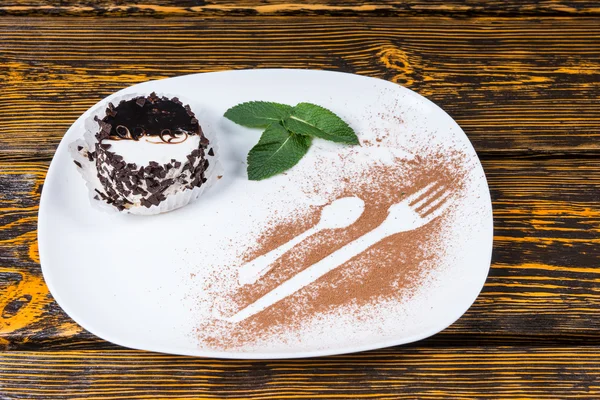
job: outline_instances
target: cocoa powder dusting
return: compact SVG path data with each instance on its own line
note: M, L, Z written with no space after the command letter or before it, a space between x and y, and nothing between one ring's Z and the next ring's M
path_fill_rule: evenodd
M267 339L271 336L294 331L320 315L343 308L360 314L361 307L387 300L400 300L407 297L427 279L429 272L436 267L444 249L443 231L452 213L451 205L443 215L412 231L398 233L387 237L307 286L260 312L238 323L214 319L197 328L200 341L218 349L231 350ZM308 238L278 259L272 269L255 283L240 286L232 293L222 294L223 298L215 300L215 307L221 315L231 316L253 303L295 275L379 226L388 217L388 208L433 182L444 188L437 197L450 192L450 202L458 200L464 187L465 161L461 153L439 154L433 152L426 158L416 157L412 160L398 159L393 166L379 166L363 171L355 176L339 179L336 198L355 196L365 201L365 211L355 223L345 228L324 230ZM277 224L269 229L259 238L257 246L244 254L243 261L247 262L278 247L315 225L319 220L323 206L314 208L295 217L293 222Z

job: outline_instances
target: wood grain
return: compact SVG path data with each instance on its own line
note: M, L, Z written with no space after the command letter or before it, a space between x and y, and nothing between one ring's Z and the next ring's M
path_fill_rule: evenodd
M205 1L193 0L132 0L126 1L104 0L95 1L89 0L63 0L59 2L46 0L6 0L0 7L0 14L17 15L68 15L127 16L138 15L149 16L198 15L202 16L247 15L324 15L328 16L351 15L366 15L389 16L408 14L426 14L509 15L587 15L600 13L600 7L596 1L586 0L525 0L521 1L483 0L462 1L458 0L380 0L367 2L360 0L325 0L289 1L265 0L258 2L254 0Z
M146 398L315 399L319 398L392 399L487 398L491 399L600 398L600 167L597 162L600 151L600 46L599 3L589 0L457 1L427 0L313 0L290 2L271 0L60 0L3 0L0 5L0 273L0 350L0 399L49 399L56 398L117 399ZM231 69L280 67L326 69L378 77L402 84L432 99L450 113L466 131L483 160L494 202L495 242L492 268L485 288L472 308L447 330L427 340L410 345L359 354L318 359L256 362L187 358L125 350L94 337L67 317L50 295L40 271L36 232L39 197L48 164L63 133L82 112L109 93L139 82L190 73Z
M600 348L591 346L567 348L563 347L485 347L470 346L461 348L396 348L388 350L316 359L276 361L233 361L170 356L133 351L8 352L0 353L0 390L8 399L51 399L58 398L103 399L211 399L216 398L239 399L434 399L446 398L467 399L475 398L504 399L591 399L600 397Z
M82 112L106 95L135 83L189 73L246 68L312 68L350 72L386 79L406 86L426 96L446 109L465 130L480 154L575 153L590 152L600 155L600 102L589 101L600 97L600 25L596 18L472 18L406 17L401 24L390 18L335 18L325 24L316 18L162 19L5 18L0 20L0 158L50 157L66 129Z
M492 192L495 223L495 240L492 269L482 294L468 312L456 323L427 342L432 346L468 345L474 342L480 344L577 344L600 345L600 238L600 207L597 200L600 187L600 166L587 160L555 159L547 160L525 159L490 159L483 162ZM54 302L42 280L37 249L36 228L37 206L47 164L30 162L1 162L0 169L0 288L4 293L0 298L0 340L6 349L79 348L110 347L73 323Z

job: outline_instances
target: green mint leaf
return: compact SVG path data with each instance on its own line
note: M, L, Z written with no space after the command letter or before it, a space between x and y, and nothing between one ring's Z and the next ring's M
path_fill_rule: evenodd
M225 112L224 116L237 124L252 128L266 128L272 123L281 121L290 115L292 110L292 107L288 105L271 102L259 101L250 101L252 102L241 103L229 109Z
M352 128L338 116L329 110L317 105L306 103L300 103L293 108L291 115L284 119L284 126L290 131L299 135L305 135L324 139L336 142L351 144L359 144L358 138Z
M306 154L311 144L312 138L307 136L298 135L288 132L278 121L269 126L263 133L258 143L250 150L247 160L248 164L247 171L250 180L261 180L271 177L287 170L297 164L302 157Z

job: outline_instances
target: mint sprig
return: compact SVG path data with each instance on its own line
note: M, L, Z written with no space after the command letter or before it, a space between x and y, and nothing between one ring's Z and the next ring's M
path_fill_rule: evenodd
M292 111L292 107L288 105L270 102L258 101L253 101L251 102L241 103L229 109L225 112L224 116L237 124L252 128L267 128L271 123L281 121L290 115Z
M294 107L279 103L259 101L252 101L237 105L227 110L224 116L237 124L252 128L266 128L257 144L250 150L247 160L248 164L247 169L249 180L260 180L268 178L283 172L296 165L309 149L313 138L319 138L340 143L351 144L359 144L358 138L350 126L334 113L327 109L311 103L300 103Z
M259 180L276 175L287 170L297 164L302 157L306 154L310 147L312 141L311 137L290 133L278 122L270 125L263 133L259 141L250 151L247 159L248 163L247 172L250 180Z
M309 103L300 103L293 108L291 113L284 121L285 126L289 131L304 135L316 137L336 142L350 144L359 144L358 139L355 133L350 126L334 113L327 109L317 105Z

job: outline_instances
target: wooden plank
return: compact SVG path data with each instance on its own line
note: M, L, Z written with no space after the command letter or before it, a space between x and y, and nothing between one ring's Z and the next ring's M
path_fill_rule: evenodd
M167 19L19 18L0 18L0 157L28 159L33 156L49 158L63 133L80 114L104 96L134 83L189 73L246 68L309 68L342 71L382 78L404 85L428 97L448 111L465 130L481 154L569 153L600 152L600 102L590 100L600 98L600 25L597 18L473 18L405 17L401 23L389 18L337 18L324 21L320 18L283 18L275 17L223 19L172 18Z
M221 360L171 356L134 351L0 352L0 389L6 398L48 399L61 398L96 399L211 399L216 398L239 399L430 399L450 398L471 399L591 399L600 397L600 347L485 347L469 346L461 348L395 348L365 353L316 359L271 361L247 361Z
M250 15L353 15L360 14L364 15L391 16L395 15L432 13L443 14L492 15L574 15L600 14L600 7L596 1L586 0L526 0L522 1L482 0L466 1L454 0L381 0L366 2L359 0L319 0L297 1L264 0L260 2L253 0L205 1L191 0L132 0L126 1L104 0L95 1L65 0L59 2L44 0L6 0L0 7L0 14L17 15L30 15L34 14L49 15L93 15L102 16L143 15L148 16L199 15L203 16Z
M553 159L549 160L525 160L497 159L483 161L491 189L495 221L495 243L492 269L483 292L469 311L455 324L428 341L431 346L482 344L557 344L573 343L600 345L600 238L600 210L597 205L600 188L600 165L590 160ZM76 325L61 310L52 299L41 277L36 236L37 206L47 164L27 162L0 162L0 289L4 293L0 298L0 341L7 349L68 348L92 348L100 345L110 347Z

